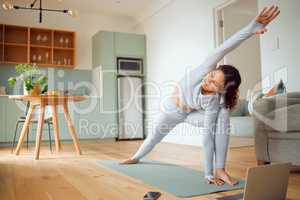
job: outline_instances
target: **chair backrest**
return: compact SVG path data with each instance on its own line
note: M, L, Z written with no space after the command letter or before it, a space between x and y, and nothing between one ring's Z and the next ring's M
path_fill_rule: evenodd
M27 116L29 110L30 104L30 102L28 101L26 105L26 110L25 108L24 116Z
M46 106L45 111L45 120L51 118L52 118L53 114L50 108L50 106ZM38 120L40 108L40 106L36 106L35 110L33 114L32 120ZM27 115L29 110L30 104L30 102L27 102L26 107L24 114L25 118Z

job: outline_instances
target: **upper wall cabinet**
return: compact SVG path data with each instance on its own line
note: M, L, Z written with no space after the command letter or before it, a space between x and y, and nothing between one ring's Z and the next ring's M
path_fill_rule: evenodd
M14 64L25 63L37 64L38 66L57 67L62 67L71 68L75 67L76 56L75 55L76 51L75 38L75 32L56 30L37 28L19 26L0 24L0 63Z
M125 33L115 33L115 44L116 56L133 57L139 57L141 58L145 56L145 37L144 35Z
M93 46L93 67L97 67L100 65L105 69L116 69L116 58L119 57L146 58L146 50L145 37L144 35L127 33L114 32L104 31L100 31L94 35L92 44Z
M3 60L3 57L4 43L3 44L4 40L4 28L2 27L4 27L1 23L0 26L0 64Z
M112 68L116 65L114 44L115 46L114 39L114 33L112 32L105 31L101 31L99 32L93 36L92 41L92 59L93 67L97 67L101 65L105 68Z

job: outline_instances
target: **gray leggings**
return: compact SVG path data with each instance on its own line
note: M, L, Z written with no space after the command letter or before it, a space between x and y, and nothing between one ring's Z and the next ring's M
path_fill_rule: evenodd
M185 113L178 108L170 98L165 103L163 107L164 109L161 113L158 120L153 133L146 138L146 139L132 158L132 159L139 160L145 156L177 125L182 122L186 122L195 126L202 127L203 123L204 111L200 110L189 113ZM205 177L213 177L214 160L215 158L215 168L225 168L229 139L229 110L222 106L219 111L216 124L216 128L214 133L206 134L204 135L202 147L203 147L204 161Z

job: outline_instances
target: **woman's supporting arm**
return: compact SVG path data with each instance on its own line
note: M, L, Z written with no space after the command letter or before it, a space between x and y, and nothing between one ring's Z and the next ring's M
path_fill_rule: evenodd
M205 102L205 105L202 105L204 109L203 124L203 140L202 142L204 155L205 175L208 179L212 174L213 176L213 168L215 149L215 136L216 124L219 111L219 102L218 98L214 97L215 98L209 98L207 102Z

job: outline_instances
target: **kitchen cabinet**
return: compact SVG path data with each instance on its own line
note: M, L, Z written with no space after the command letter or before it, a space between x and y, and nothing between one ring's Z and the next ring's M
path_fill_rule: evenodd
M92 43L93 67L95 68L101 65L105 69L112 70L116 70L116 61L117 57L125 57L142 58L146 58L146 46L145 35L140 34L124 33L119 32L99 31L93 36Z
M99 98L99 102L100 110L91 115L95 115L95 119L91 119L91 123L97 124L97 122L100 126L101 131L98 132L105 134L105 137L117 137L118 127L118 112L117 114L118 107L117 100L118 96L117 77L117 57L124 57L139 58L143 59L144 63L144 72L146 71L145 66L146 50L145 35L137 34L103 31L98 31L93 37L92 47L93 53L93 68L97 68L100 67L100 72L102 75L96 78L98 83L100 79L100 86L99 93L103 94ZM99 138L99 134L94 137ZM84 116L80 116L82 120Z
M0 63L7 64L14 64L25 63L36 64L39 66L53 67L57 67L74 68L76 59L76 51L75 32L62 30L57 30L11 25L4 24L0 24Z
M0 97L0 140L1 142L6 140L6 124L5 120L6 116L4 115L6 115L6 111L5 107L6 103L6 98L4 97Z
M93 36L92 41L92 64L94 68L100 66L104 66L104 69L115 69L116 61L115 56L115 52L114 45L115 47L114 40L114 33L112 32L104 31L100 31Z
M140 58L144 58L145 56L145 35L126 33L121 33L117 32L116 34L115 32L115 53L117 57L127 57Z

